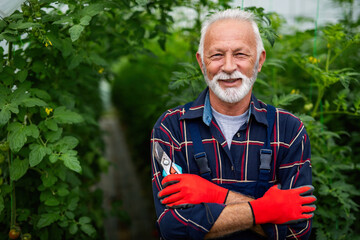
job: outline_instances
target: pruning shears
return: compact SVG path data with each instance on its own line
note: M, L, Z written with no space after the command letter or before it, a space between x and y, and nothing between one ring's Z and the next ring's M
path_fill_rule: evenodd
M178 165L174 163L173 162L162 148L158 142L155 142L154 145L154 155L159 164L161 165L163 169L163 174L162 172L163 177L164 177L170 174L181 174L182 172L182 168Z

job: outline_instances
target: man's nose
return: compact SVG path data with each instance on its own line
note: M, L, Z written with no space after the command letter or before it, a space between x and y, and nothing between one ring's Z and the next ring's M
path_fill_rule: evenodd
M224 63L222 67L222 71L229 74L233 73L236 69L236 65L233 57L231 54L226 54L225 56Z

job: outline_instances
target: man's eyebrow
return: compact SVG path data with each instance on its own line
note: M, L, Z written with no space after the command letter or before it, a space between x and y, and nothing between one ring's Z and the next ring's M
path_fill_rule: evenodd
M234 48L233 52L240 52L238 51L246 52L250 52L250 48L246 47L240 47L235 49Z
M236 52L241 51L250 52L250 49L247 47L239 47L233 50L232 51L232 52ZM209 53L218 52L224 52L228 51L221 48L212 48L214 49L209 49Z

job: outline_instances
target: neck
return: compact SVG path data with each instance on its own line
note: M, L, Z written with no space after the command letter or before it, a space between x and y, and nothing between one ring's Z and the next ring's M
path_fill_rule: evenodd
M243 99L238 102L234 103L230 103L224 102L217 97L210 89L209 91L209 95L211 106L218 112L225 115L232 116L237 116L242 114L248 110L250 104L251 96L251 89L249 92Z

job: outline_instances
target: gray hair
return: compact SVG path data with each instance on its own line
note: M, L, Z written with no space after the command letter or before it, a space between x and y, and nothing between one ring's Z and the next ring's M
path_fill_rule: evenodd
M258 61L261 54L264 49L264 48L261 36L257 25L255 21L255 15L250 12L245 11L238 9L226 9L228 10L221 11L211 15L211 16L204 21L202 25L200 41L198 49L198 53L200 54L202 62L204 62L203 56L204 54L204 41L206 33L211 24L212 24L217 21L222 20L229 19L233 19L241 21L245 21L251 23L252 25L255 36L257 53L257 61Z

